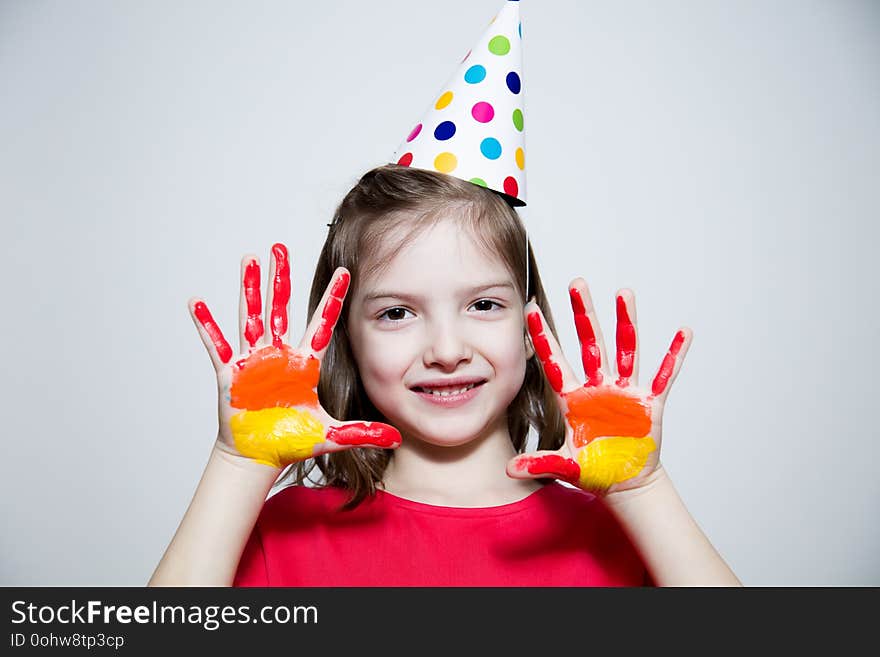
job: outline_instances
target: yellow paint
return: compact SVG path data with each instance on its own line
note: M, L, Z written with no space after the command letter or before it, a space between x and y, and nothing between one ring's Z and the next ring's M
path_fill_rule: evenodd
M451 102L453 98L453 91L447 91L439 97L434 107L438 110L443 109L448 106Z
M303 460L313 455L315 445L324 442L324 426L310 412L293 408L274 407L253 411L243 411L231 417L230 425L236 448L242 455L262 463L276 467L283 467L293 462Z
M581 469L580 482L581 488L588 490L606 490L612 485L631 478L639 474L644 467L650 454L657 448L650 436L640 437L628 437L614 436L592 441L578 452L577 459Z
M457 167L457 159L455 155L449 152L443 152L436 156L434 162L434 166L436 170L442 173L449 173Z
M518 147L515 152L515 160L518 167L522 170L524 170L525 164L525 157L523 149L520 147Z

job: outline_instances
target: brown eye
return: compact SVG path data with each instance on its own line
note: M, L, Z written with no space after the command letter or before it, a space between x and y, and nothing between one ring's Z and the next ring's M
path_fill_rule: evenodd
M387 310L377 317L381 319L387 316L388 321L400 321L406 318L405 315L408 311L405 309L400 307L396 307Z
M498 303L487 299L476 301L473 305L476 309L484 312L492 310L494 306L502 307Z

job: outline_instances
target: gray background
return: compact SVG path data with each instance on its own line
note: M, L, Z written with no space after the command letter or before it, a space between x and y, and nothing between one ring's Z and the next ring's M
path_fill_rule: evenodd
M56 2L0 1L0 213L3 223L2 411L3 415L1 585L139 585L147 581L189 502L216 433L214 372L185 310L189 295L204 295L228 336L235 336L239 256L252 250L265 260L273 241L287 241L293 255L294 335L305 327L305 296L333 207L362 172L387 160L503 2L496 0L280 2ZM524 211L568 356L578 361L565 287L578 274L591 284L606 335L613 335L613 292L630 285L637 293L643 377L651 375L679 324L692 326L696 339L668 403L662 458L692 513L741 579L749 585L880 585L880 492L876 394L878 315L874 300L880 156L880 5L853 1L704 2L596 2L547 0L523 2L529 208Z

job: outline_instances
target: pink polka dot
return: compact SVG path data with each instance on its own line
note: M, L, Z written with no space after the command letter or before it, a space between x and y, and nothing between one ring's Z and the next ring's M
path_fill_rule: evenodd
M408 167L410 166L413 160L413 155L411 152L407 152L398 160L397 164Z
M477 102L472 109L472 115L475 120L482 123L489 123L494 117L494 110L491 104L487 102Z
M518 196L518 185L516 181L513 177L507 177L503 183L504 192L508 195L515 198Z
M422 128L422 124L420 123L415 126L407 138L405 142L410 142L414 140L419 134Z

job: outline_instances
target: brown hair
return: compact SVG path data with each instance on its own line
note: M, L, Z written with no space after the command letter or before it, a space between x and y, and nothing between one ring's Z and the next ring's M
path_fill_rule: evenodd
M337 207L318 261L310 293L308 315L310 319L337 267L345 267L351 272L353 287L361 277L387 265L397 248L450 213L462 221L485 250L500 258L511 274L522 299L534 298L555 335L555 328L530 244L520 217L500 194L448 175L396 165L383 165L364 174ZM393 451L357 447L293 464L278 484L311 482L316 485L345 487L351 496L342 508L351 509L376 491ZM373 405L364 390L347 337L347 313L344 309L322 361L318 395L323 408L337 420L388 421ZM514 449L520 454L525 448L530 424L538 431L538 449L557 449L564 439L564 420L535 355L528 361L523 386L508 408L508 427ZM393 244L388 243L389 235L404 224L409 230ZM323 475L323 482L313 482L308 476L316 465ZM526 265L530 274L526 290Z

